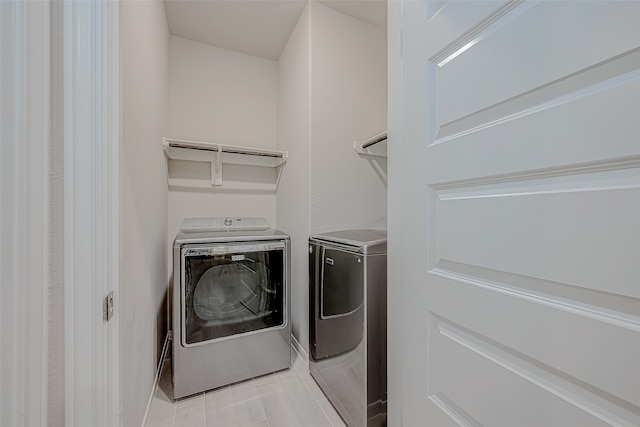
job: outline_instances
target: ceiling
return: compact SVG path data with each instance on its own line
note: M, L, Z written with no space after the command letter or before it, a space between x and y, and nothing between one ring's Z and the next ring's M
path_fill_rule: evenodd
M278 59L308 0L165 0L169 30L171 34L227 49L273 60ZM377 26L386 27L386 0L317 0L332 9Z

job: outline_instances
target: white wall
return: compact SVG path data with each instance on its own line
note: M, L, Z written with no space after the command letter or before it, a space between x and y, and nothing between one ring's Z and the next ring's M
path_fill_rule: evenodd
M283 170L277 196L277 225L290 235L292 248L291 279L291 291L292 333L305 350L308 349L308 307L308 253L306 249L310 228L310 176L309 171L310 133L310 7L306 6L279 59L278 78L278 149L289 150L289 159Z
M169 136L176 138L216 142L265 148L274 148L276 144L277 65L274 61L219 48L172 35L170 39L169 50Z
M277 82L277 62L227 50L170 35L169 52L169 106L168 137L274 149L276 144ZM169 177L187 177L200 182L204 188L170 187L168 203L168 240L171 245L183 218L198 216L264 216L272 226L276 226L276 197L274 192L260 189L264 182L275 182L275 169L228 165L223 165L223 179L225 183L254 181L256 186L248 185L249 189L241 191L220 190L210 186L210 171L205 163L169 161Z
M163 1L155 0L141 2L127 1L121 3L121 30L122 92L122 138L120 154L121 191L120 328L120 418L122 426L140 426L153 383L161 348L166 332L166 310L164 303L167 285L166 277L167 265L167 211L166 165L162 149L162 138L165 134L168 117L168 50L169 36Z
M310 234L339 229L372 227L380 218L386 217L386 160L372 161L359 157L353 149L353 141L365 139L386 130L386 31L335 11L319 3L311 2L301 17L279 61L278 148L289 150L290 158L284 170L277 198L278 227L292 235L292 306L293 334L305 352L309 349L308 320L308 259L307 242Z
M386 217L386 160L370 161L359 156L353 149L353 141L361 141L386 130L387 85L386 30L335 11L320 3L312 3L312 68L311 93L312 105L311 128L311 233L340 229L371 227L379 218Z

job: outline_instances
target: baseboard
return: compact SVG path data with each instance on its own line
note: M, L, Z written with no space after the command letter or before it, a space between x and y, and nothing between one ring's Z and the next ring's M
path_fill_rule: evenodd
M308 366L308 354L303 348L299 342L292 333L291 336L291 345L294 350L298 355L300 358L304 363L304 364Z
M169 347L170 337L169 333L167 333L163 345L161 357L157 367L157 370L154 381L147 404L142 422L140 427L147 427L147 421L153 400L158 388L158 386Z

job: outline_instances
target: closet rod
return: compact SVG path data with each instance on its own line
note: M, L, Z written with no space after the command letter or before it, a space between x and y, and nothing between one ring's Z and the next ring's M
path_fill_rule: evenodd
M361 148L364 149L383 141L387 139L387 133L386 131L369 139L363 142Z
M258 156L278 158L286 160L286 152L248 147L236 146L225 144L205 142L189 140L184 140L165 138L165 147L170 148L182 148L196 150L209 151L225 153Z

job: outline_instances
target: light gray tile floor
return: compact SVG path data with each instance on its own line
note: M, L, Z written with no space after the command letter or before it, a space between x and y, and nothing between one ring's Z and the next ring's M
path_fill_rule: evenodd
M292 369L270 374L186 398L174 403L172 399L170 361L165 362L158 388L151 405L146 427L328 427L345 427L344 423L310 375L305 364L296 353L292 350Z

